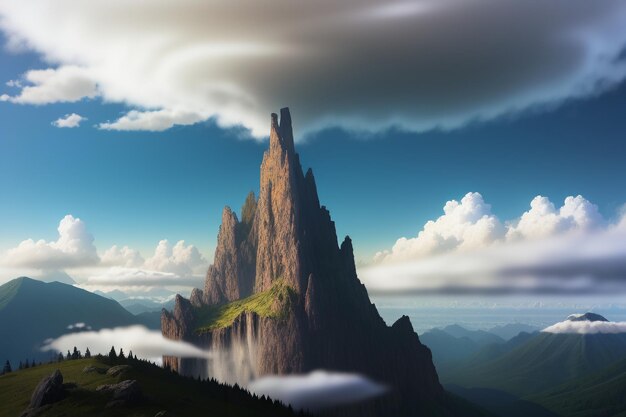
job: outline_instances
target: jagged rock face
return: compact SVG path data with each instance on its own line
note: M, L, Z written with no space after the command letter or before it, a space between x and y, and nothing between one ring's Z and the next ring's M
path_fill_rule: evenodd
M174 313L164 312L162 318L163 335L175 339L184 339L219 353L219 360L207 361L171 358L164 358L164 363L186 374L220 378L229 382L245 383L248 379L267 374L281 374L326 369L361 373L393 387L392 393L371 410L374 415L383 415L422 412L425 404L436 404L442 401L443 393L428 348L422 345L407 318L402 318L391 327L386 326L357 276L354 261L352 242L348 236L338 247L335 226L326 207L320 206L314 177L310 168L304 176L294 145L289 109L282 109L280 123L276 114L272 114L269 150L265 152L261 168L261 183L258 201L249 195L242 211L242 222L228 207L224 210L214 262L208 271L204 292L197 291L192 294L192 302L177 297ZM283 279L294 291L296 299L290 302L287 315L279 319L259 316L254 313L243 313L228 327L200 333L193 329L195 307L200 299L208 306L234 300L269 289L276 279Z

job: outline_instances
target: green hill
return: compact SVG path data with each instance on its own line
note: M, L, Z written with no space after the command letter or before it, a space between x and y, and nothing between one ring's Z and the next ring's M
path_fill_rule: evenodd
M0 377L0 417L17 417L28 407L31 395L38 383L57 369L63 374L64 383L77 384L68 390L69 394L63 399L37 415L43 417L81 417L85 416L104 417L130 416L141 417L152 417L161 411L167 411L169 415L190 417L199 416L265 416L278 417L295 415L291 410L269 400L258 399L241 389L220 384L213 381L200 381L183 377L147 362L128 360L121 362L114 362L106 358L93 358L47 364L7 374ZM133 406L105 407L112 395L95 391L98 386L106 384L114 384L127 379L136 380L143 394L144 400ZM131 365L129 372L114 377L98 372L84 373L83 368L90 366L105 369L120 363Z
M45 339L57 337L68 332L68 326L77 323L84 323L94 329L107 328L141 323L141 319L134 316L113 300L105 298L73 286L56 282L46 283L28 278L22 277L0 286L0 334L2 338L0 345L0 361L9 359L15 368L18 361L27 359L46 360L50 358L51 353L41 352L39 348Z

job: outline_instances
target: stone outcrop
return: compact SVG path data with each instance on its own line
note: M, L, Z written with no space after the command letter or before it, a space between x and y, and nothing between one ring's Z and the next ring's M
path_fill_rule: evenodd
M32 408L38 408L48 404L51 404L61 400L65 395L63 384L63 377L60 371L57 369L53 374L41 380L32 395L29 407Z
M135 380L125 380L118 383L98 386L96 389L97 392L106 392L112 394L111 400L107 403L106 407L132 406L140 403L143 398L143 394L138 382Z
M191 302L177 295L174 312L162 311L162 332L170 339L182 339L213 350L217 355L212 361L174 358L164 358L164 363L184 374L199 375L244 384L250 379L266 374L302 373L317 369L326 369L362 373L391 387L391 393L378 401L367 412L374 415L406 415L441 409L445 397L427 347L421 344L408 318L403 317L390 327L384 323L357 276L351 239L347 236L339 247L334 223L327 209L320 205L314 175L310 169L304 174L294 146L291 119L288 109L281 109L280 121L275 113L271 117L269 149L265 152L261 166L259 196L249 195L243 207L240 221L229 207L224 209L213 266L208 269L204 291L193 291ZM199 332L196 328L200 310L269 290L279 279L293 290L294 296L285 302L285 314L278 318L263 316L251 311L243 312L230 326Z

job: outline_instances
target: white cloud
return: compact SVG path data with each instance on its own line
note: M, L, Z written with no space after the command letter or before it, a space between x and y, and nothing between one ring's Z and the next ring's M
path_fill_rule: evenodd
M273 399L277 399L287 404L298 410L305 410L316 411L362 401L382 395L386 392L387 388L363 376L357 374L341 373L322 371L315 371L305 375L266 376L253 381L249 384L248 389L258 395L266 395Z
M503 224L492 215L478 194L469 193L459 205L455 200L446 204L445 214L435 221L428 222L416 238L401 238L390 251L381 252L376 255L373 264L359 268L359 276L371 292L408 292L412 291L453 292L566 292L579 293L624 291L626 282L626 223L623 218L615 224L608 223L599 213L596 206L580 196L566 198L562 207L558 209L545 197L538 196L531 202L531 208L515 221L506 223L497 233L485 233L497 228L477 228L478 219L489 218L489 225ZM471 245L465 245L466 231L474 229L480 231L472 234Z
M152 257L145 260L145 268L174 273L183 276L190 275L199 270L203 272L208 265L206 261L195 246L191 245L186 245L183 239L179 241L172 247L168 240L161 240L158 244Z
M548 197L538 196L531 201L531 209L523 214L519 220L515 225L511 225L507 231L507 238L511 239L524 238L540 238L552 236L559 233L574 230L578 230L587 231L599 227L605 222L598 211L598 208L580 195L574 197L570 196L565 199L564 204L558 211Z
M547 197L537 196L530 203L531 208L515 221L501 222L491 211L491 206L485 203L481 194L471 191L463 197L460 203L455 200L448 201L443 208L444 214L434 221L429 220L415 238L400 237L391 249L379 252L374 257L374 262L383 263L411 260L446 252L472 250L484 248L506 241L546 238L568 232L588 232L605 225L605 221L600 214L597 207L580 195L566 198L562 207L558 211Z
M168 110L144 111L132 110L125 115L112 122L99 123L98 128L106 130L110 130L133 131L137 130L148 131L161 131L166 130L176 125L189 125L206 119L197 113Z
M59 235L57 240L48 242L42 239L37 241L30 239L24 240L16 247L9 250L6 256L6 264L13 266L40 269L61 269L94 264L99 261L93 241L93 236L88 232L85 224L82 220L67 214L60 222L57 230Z
M179 275L175 273L156 270L149 270L141 268L129 268L114 266L94 274L90 274L87 279L83 284L91 288L113 287L118 288L124 287L141 286L147 287L158 286L170 286L174 285L183 286L197 286L201 284L201 278L196 276L186 275Z
M479 193L467 193L460 202L453 200L447 202L444 207L444 215L433 221L428 221L415 238L400 238L390 251L376 253L376 261L385 262L412 259L454 250L465 250L483 247L503 238L505 233L504 228L498 219L491 212L490 205L486 204Z
M567 320L562 322L557 323L542 330L542 332L548 333L567 334L609 334L626 333L626 322L583 321L571 321Z
M6 101L22 104L31 104L40 105L61 102L75 102L85 98L94 98L97 94L97 88L96 83L85 68L72 65L50 68L42 70L31 70L24 74L24 81L28 84L23 86L18 96L6 96Z
M82 121L87 119L75 113L70 113L72 114L67 114L63 117L58 119L52 123L55 127L62 128L74 128L79 126Z
M100 94L105 101L125 103L137 109L102 128L160 130L175 124L187 124L214 117L221 126L245 125L257 136L267 135L269 111L289 104L297 115L297 127L306 132L333 124L355 129L375 130L396 126L421 131L438 127L453 128L474 120L482 120L541 106L553 106L568 99L589 96L617 85L626 75L626 62L619 58L626 42L626 5L620 0L597 2L570 0L526 2L431 0L419 2L394 1L382 6L375 0L318 1L308 4L286 0L277 0L270 5L251 0L241 2L96 0L77 2L73 0L19 1L0 3L0 23L10 48L35 50L57 69L43 70L55 73L75 72L71 82L33 81L12 101L35 103L76 100Z
M111 329L102 329L98 331L85 331L67 334L45 343L42 351L53 350L63 352L76 346L83 350L87 348L94 354L107 354L113 345L118 349L122 348L127 353L132 350L134 354L141 358L151 359L163 356L210 358L210 352L202 350L195 346L186 342L167 339L158 331L153 331L141 326L130 326Z
M107 266L135 267L139 267L145 262L139 251L132 249L127 246L119 247L114 245L105 251L101 256L101 264Z

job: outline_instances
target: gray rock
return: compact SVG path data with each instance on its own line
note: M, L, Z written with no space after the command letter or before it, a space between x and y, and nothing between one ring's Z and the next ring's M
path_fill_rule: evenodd
M103 374L107 371L105 369L96 367L94 366L87 366L81 371L84 373L96 373Z
M132 368L128 365L117 365L119 366L114 366L110 368L106 371L106 374L110 376L117 376L122 374L126 372Z
M124 406L134 405L142 401L143 395L138 382L135 380L125 380L117 384L111 384L99 386L95 390L99 392L111 392L113 393L111 401L107 405L107 407Z
M63 377L60 371L57 369L53 374L41 380L32 395L29 407L32 409L37 408L60 401L64 396L65 392L63 388Z

